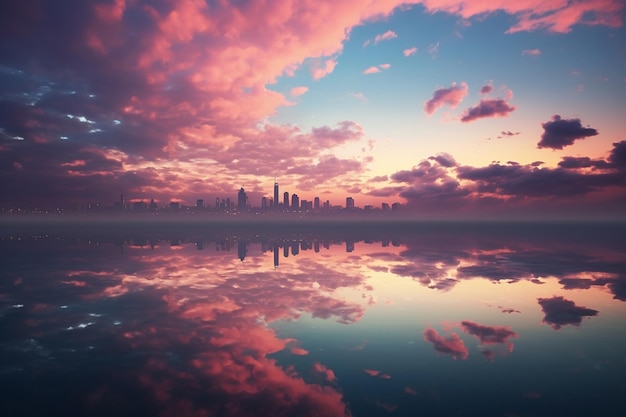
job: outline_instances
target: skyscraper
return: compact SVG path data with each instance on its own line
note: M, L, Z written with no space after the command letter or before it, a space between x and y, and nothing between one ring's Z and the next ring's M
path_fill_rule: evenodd
M283 204L285 208L288 208L289 206L289 194L286 190L284 193L284 195Z
M275 177L274 190L274 199L273 199L275 207L278 207L279 205L279 186L276 178Z
M354 203L354 199L351 197L347 197L346 200L346 208L349 209L353 209L355 207Z
M291 207L295 209L298 209L300 205L300 200L297 194L293 193L291 199Z
M240 210L245 210L247 207L247 196L245 192L243 187L239 190L238 195L238 201L237 208Z

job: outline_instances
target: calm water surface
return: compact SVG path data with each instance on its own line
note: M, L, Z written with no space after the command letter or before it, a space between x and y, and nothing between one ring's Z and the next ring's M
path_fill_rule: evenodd
M625 225L465 225L446 224L301 228L253 227L221 228L201 227L83 228L0 228L0 416L579 416L623 416L626 391L626 246Z

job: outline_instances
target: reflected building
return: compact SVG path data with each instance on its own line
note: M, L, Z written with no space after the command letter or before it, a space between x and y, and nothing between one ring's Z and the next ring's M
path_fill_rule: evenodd
M279 247L278 243L275 243L273 249L274 268L278 268L279 264Z
M239 240L238 241L238 258L243 262L247 253L247 243L245 240L241 239Z

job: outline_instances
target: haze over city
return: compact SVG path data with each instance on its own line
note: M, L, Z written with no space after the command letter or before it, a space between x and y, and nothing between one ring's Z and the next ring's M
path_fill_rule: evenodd
M214 205L216 198L235 201L242 186L252 207L276 204L273 186L277 177L282 189L277 203L284 203L283 190L298 194L300 200L345 207L348 196L360 207L397 203L416 215L448 217L623 218L626 211L626 52L625 9L623 0L532 0L515 2L454 0L397 1L393 0L305 1L122 0L64 1L27 0L0 4L0 205L1 209L75 207L118 202L123 193L129 203L156 200L159 204Z

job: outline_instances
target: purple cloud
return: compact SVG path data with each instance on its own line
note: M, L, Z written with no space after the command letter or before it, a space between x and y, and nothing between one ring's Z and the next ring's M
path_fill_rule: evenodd
M441 88L435 91L432 98L425 102L425 106L424 109L427 114L432 114L438 109L446 105L450 106L453 109L457 107L468 93L468 88L467 83L463 82L458 85L454 83L448 88Z
M558 330L565 325L570 325L579 326L581 323L583 318L597 315L598 311L590 308L575 305L573 301L564 299L562 296L555 296L551 298L540 298L537 300L545 314L543 322L549 324L554 330Z
M577 118L571 119L562 119L560 115L553 115L552 120L541 124L544 130L540 142L536 145L540 148L562 149L566 146L572 145L575 140L597 135L598 131L592 128L584 128L581 123L581 120Z
M505 117L516 109L516 107L510 105L503 99L482 99L477 105L466 110L461 120L463 122L471 122L482 118L501 117Z

